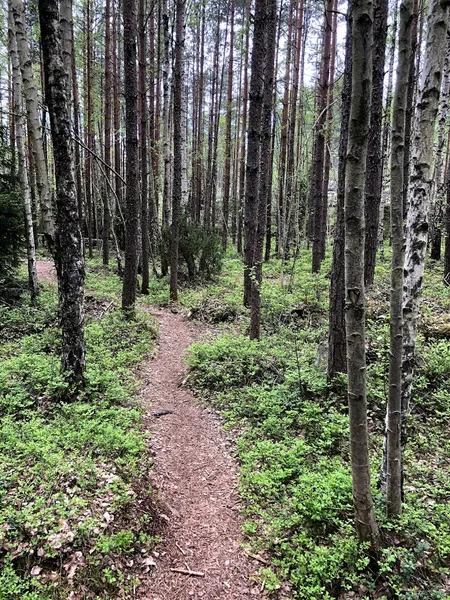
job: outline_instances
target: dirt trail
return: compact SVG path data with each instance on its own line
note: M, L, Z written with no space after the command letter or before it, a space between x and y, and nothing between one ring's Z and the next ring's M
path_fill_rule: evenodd
M186 371L183 359L186 350L199 336L199 331L179 314L175 314L168 310L152 310L151 314L158 320L160 327L159 351L154 358L143 364L140 371L145 383L141 391L141 398L147 410L146 417L151 452L154 456L153 485L161 520L166 523L163 529L163 541L158 548L158 556L153 556L155 564L146 576L140 576L141 584L136 591L140 600L201 600L241 599L261 597L260 586L252 580L262 565L249 557L242 550L241 519L238 508L239 500L236 489L237 472L230 446L215 415L199 404L189 389L182 384ZM37 261L38 275L41 280L54 283L56 276L53 264L48 261ZM204 576L198 576L174 572L173 568L201 572Z
M197 337L194 327L177 314L162 310L151 312L160 322L160 351L144 370L146 385L142 391L143 400L148 403L148 426L151 437L151 447L155 454L154 480L159 500L166 509L168 522L164 532L161 555L155 558L156 565L139 588L139 598L149 600L186 600L198 597L207 600L235 598L254 598L260 595L258 585L249 581L249 576L254 575L260 566L242 552L241 520L238 511L238 497L236 491L236 465L230 454L229 445L214 416L198 404L189 389L182 385L185 370L183 358L186 349ZM204 578L173 572L172 567L204 573ZM156 417L162 410L171 412Z

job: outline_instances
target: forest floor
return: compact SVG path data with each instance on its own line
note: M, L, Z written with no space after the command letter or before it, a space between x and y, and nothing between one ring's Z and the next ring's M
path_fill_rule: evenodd
M188 600L201 597L206 600L260 597L260 585L256 583L258 563L244 552L239 501L236 485L237 471L230 441L222 430L217 415L201 405L184 383L186 372L184 354L188 347L203 335L200 327L187 322L181 313L165 309L150 309L150 313L158 321L160 334L157 353L143 362L139 369L139 377L145 382L139 394L145 409L144 417L150 453L154 458L154 468L151 478L155 503L159 510L162 542L155 552L152 567L144 577L140 576L141 584L137 591L137 597L143 600ZM50 283L55 282L56 275L54 265L49 261L37 261L38 279Z

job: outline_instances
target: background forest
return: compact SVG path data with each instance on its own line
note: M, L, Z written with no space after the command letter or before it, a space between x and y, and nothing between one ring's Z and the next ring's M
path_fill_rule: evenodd
M150 477L152 465L136 367L151 354L159 328L147 308L166 305L203 324L209 340L195 343L188 352L189 384L205 404L220 412L236 448L245 537L250 555L261 563L257 576L259 595L276 598L450 599L449 419L450 329L450 171L449 166L450 2L439 0L128 0L10 0L1 4L0 62L0 599L133 598L165 543Z

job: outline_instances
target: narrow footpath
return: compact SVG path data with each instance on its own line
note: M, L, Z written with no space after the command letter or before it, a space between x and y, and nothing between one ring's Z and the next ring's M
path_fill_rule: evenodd
M191 392L183 383L186 372L183 357L188 346L197 339L196 328L180 315L167 310L152 310L160 325L159 353L143 367L143 376L146 383L142 391L143 402L148 406L147 423L150 436L151 451L155 454L154 487L159 505L166 509L163 518L168 523L164 529L160 555L139 588L138 597L143 600L186 600L196 598L208 600L233 598L246 599L260 596L260 587L252 579L262 565L246 555L242 550L241 519L238 509L238 498L236 488L236 465L230 453L230 445L222 431L216 417L200 405ZM176 572L171 569L179 569L186 572ZM197 575L188 573L193 570Z

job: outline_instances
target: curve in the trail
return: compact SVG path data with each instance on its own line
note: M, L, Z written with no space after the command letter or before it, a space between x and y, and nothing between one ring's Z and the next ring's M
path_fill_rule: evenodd
M179 315L167 310L151 311L160 323L160 346L158 354L144 368L145 385L141 397L148 407L147 419L152 449L155 457L154 482L159 505L166 508L163 517L166 521L160 553L155 559L155 564L139 588L139 598L149 600L171 600L253 598L260 596L260 588L254 579L259 566L242 551L241 525L236 488L236 465L230 453L229 443L221 430L216 418L196 401L191 391L182 384L185 371L183 359L186 349L196 338L195 328ZM180 569L189 573L182 573L171 569ZM188 574L194 570L198 575Z

